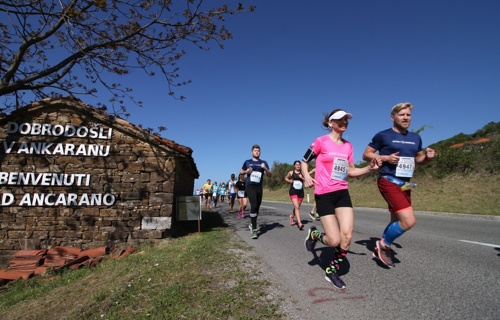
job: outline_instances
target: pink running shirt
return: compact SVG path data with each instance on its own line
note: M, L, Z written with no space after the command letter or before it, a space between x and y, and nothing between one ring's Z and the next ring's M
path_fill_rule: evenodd
M314 194L323 194L345 189L348 188L347 176L348 170L348 166L354 162L353 157L353 147L351 143L346 140L343 140L344 143L340 145L332 141L329 134L317 138L312 144L311 146L316 156L316 169L314 177L318 184L314 186Z

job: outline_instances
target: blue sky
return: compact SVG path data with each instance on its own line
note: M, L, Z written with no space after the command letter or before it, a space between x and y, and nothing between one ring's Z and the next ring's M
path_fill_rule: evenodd
M412 129L427 126L421 134L424 146L449 138L460 133L470 134L492 121L500 120L500 1L429 0L409 1L283 1L255 0L247 2L258 6L255 12L231 17L226 24L235 38L226 42L224 51L217 48L207 52L191 49L179 65L181 74L193 83L176 91L188 98L182 102L168 98L161 79L143 78L135 87L135 95L144 101L144 107L139 111L132 110L131 122L155 128L162 125L169 129L161 135L193 149L193 156L201 175L194 187L200 188L209 177L212 181L227 181L232 173L238 173L244 160L251 157L251 146L256 143L262 147L262 158L271 165L275 161L287 163L300 159L314 138L327 133L321 126L322 113L343 107L354 116L344 137L354 144L356 162L360 162L362 153L374 134L391 126L390 109L395 103L408 101L414 104Z
M251 146L256 143L262 147L262 158L271 165L274 161L289 163L301 158L313 139L328 132L321 128L322 113L343 107L354 116L344 137L354 144L356 162L360 162L362 153L374 134L391 126L390 108L397 103L407 101L414 104L412 130L427 126L421 134L424 146L446 139L460 133L470 134L492 121L500 120L500 0L418 0L298 1L244 0L245 5L256 4L256 12L231 16L225 23L235 38L224 43L224 51L216 47L207 52L186 46L188 53L179 64L181 79L192 79L192 84L176 90L177 94L186 96L185 102L169 98L163 77L151 78L135 71L121 82L134 88L134 96L145 103L142 109L130 105L130 122L152 128L167 127L162 136L193 149L193 156L201 176L194 185L199 189L207 179L220 182L228 180L231 173L238 173L244 160L251 157ZM93 104L93 100L82 98L85 103ZM206 1L208 5L225 1Z

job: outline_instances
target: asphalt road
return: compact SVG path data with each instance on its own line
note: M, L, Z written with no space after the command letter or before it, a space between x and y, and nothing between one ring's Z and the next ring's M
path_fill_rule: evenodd
M344 266L339 273L348 287L340 291L324 280L324 268L328 265L333 250L318 243L314 253L305 250L304 241L308 228L315 224L322 231L321 222L311 222L308 213L312 205L304 202L301 212L305 227L303 231L289 225L289 218L292 208L291 203L279 202L263 202L258 220L260 235L257 240L250 238L249 218L237 220L235 214L228 214L228 205L221 205L215 209L246 243L253 247L267 277L271 279L289 306L287 310L291 319L500 319L500 217L422 212L417 212L417 225L394 243L396 267L386 268L372 256L373 248L390 216L385 209L355 208L355 226L351 248Z

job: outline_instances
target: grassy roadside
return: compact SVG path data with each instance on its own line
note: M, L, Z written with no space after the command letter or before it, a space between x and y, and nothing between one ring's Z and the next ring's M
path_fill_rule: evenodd
M108 260L92 269L82 269L70 271L48 278L38 277L25 281L19 281L0 288L0 313L2 319L188 319L285 319L280 309L280 298L271 296L271 283L265 279L261 271L255 268L261 264L255 262L257 258L246 244L235 236L234 231L221 225L216 213L204 212L202 233L197 233L197 226L191 225L191 233L180 238L163 240L156 243L142 246L133 254L122 260ZM204 221L216 221L219 226L209 225Z
M500 197L498 196L500 188L500 175L470 175L466 176L460 175L451 175L442 179L438 179L426 177L417 177L411 180L417 183L417 187L412 193L412 201L415 211L447 212L488 215L500 215ZM349 180L349 190L354 206L359 207L385 208L388 207L378 191L376 184L376 176L366 178ZM289 201L288 188L284 188L276 190L264 190L264 197L266 200ZM312 203L314 198L312 189L307 189L305 193L309 192Z
M0 288L0 316L4 319L144 319L287 319L280 296L273 293L273 284L265 278L265 273L258 269L259 263L255 263L256 256L244 242L235 236L233 230L227 227L216 212L203 212L202 232L197 234L197 222L183 225L184 236L173 239L167 239L142 246L133 254L122 260L108 260L92 269L83 269L65 272L45 278L41 277L9 284ZM413 195L415 209L419 211L449 212L499 215L500 201L498 194L500 180L498 176L451 176L441 180L422 178L413 179L419 184ZM363 180L350 180L350 192L355 206L385 208L385 203L376 189L374 176ZM268 190L264 192L265 199L289 201L287 188L274 191Z

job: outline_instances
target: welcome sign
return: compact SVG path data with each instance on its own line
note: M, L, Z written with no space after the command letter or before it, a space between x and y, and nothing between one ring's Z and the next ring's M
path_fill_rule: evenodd
M49 98L18 109L6 116L0 115L0 262L9 260L15 250L49 248L53 246L75 246L85 249L98 246L129 246L168 236L174 222L178 198L192 195L194 180L200 176L193 159L191 149L159 136L119 118L87 105L76 99L69 98Z
M101 144L50 142L38 139L46 137L57 137L85 139L112 140L112 128L106 128L98 125L88 126L76 126L69 124L32 123L19 123L11 121L7 123L6 132L8 137L0 143L0 154L59 156L108 157L110 152L110 146ZM98 206L102 205L109 206L113 205L116 200L114 194L90 193L85 192L80 194L74 193L25 193L18 202L12 193L2 193L0 200L0 205L5 206L17 205L22 206ZM8 172L0 171L0 186L35 186L90 187L91 174L75 173L68 174L62 173ZM30 141L18 142L20 136L29 137Z

